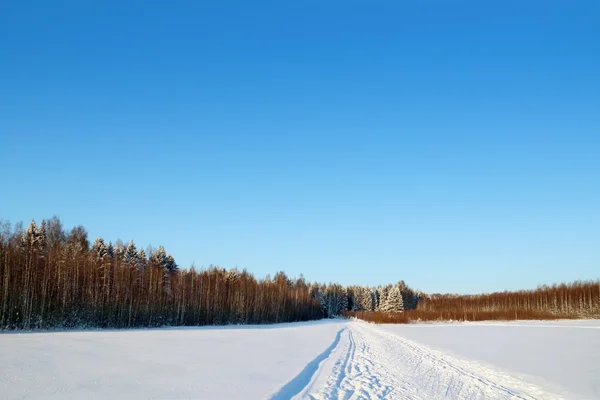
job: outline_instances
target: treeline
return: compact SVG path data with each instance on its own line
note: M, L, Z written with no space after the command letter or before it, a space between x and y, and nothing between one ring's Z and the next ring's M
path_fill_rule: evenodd
M594 317L600 317L600 281L577 281L569 284L562 283L549 286L541 286L534 290L526 290L475 295L457 295L439 294L426 296L418 303L417 310L450 313L468 313L475 316L479 313L506 311L515 312L522 315L529 312L534 313L548 313L556 316L585 318Z
M383 312L347 311L342 314L348 318L356 318L370 322L381 324L399 324L419 322L452 321L499 321L522 320L543 320L566 319L576 319L580 317L569 315L558 315L548 312L534 311L501 310L481 312L451 311L446 312L442 311L434 311L408 310L407 311L398 313Z
M419 296L402 281L395 285L372 287L355 286L345 287L335 283L326 284L308 283L304 278L290 279L281 271L272 278L257 279L249 272L212 267L198 271L194 268L180 269L172 255L168 254L163 247L138 249L133 240L126 245L118 239L114 244L99 237L90 244L86 230L81 225L65 232L60 219L53 217L38 224L33 220L25 230L20 222L13 227L8 222L0 223L0 329L39 329L63 327L146 327L176 325L253 324L298 321L336 317L350 310L357 310L397 312L416 307Z
M372 312L353 310L342 313L347 317L351 317L377 323L405 323L425 321L474 321L497 320L537 320L560 319L595 318L600 317L600 281L578 281L568 284L562 284L550 286L541 286L534 290L527 290L475 295L453 295L447 294L425 295L420 298L415 309L400 313L378 311Z
M534 319L600 317L600 280L540 287L536 290L475 295L429 295L413 290L401 280L397 284L375 287L309 283L302 278L290 279L281 271L272 278L257 279L249 272L212 267L198 271L194 268L180 269L175 260L163 247L138 249L132 240L126 245L119 240L113 243L97 237L90 245L85 228L81 226L65 231L60 220L54 217L38 224L33 220L25 230L21 223L14 225L0 221L0 329L26 329L68 327L147 327L171 325L252 324L301 321L345 315L375 322L401 322L437 320Z
M170 325L190 325L287 322L322 318L323 314L320 300L311 296L310 285L303 278L292 280L281 273L259 280L246 271L229 270L213 267L198 272L193 268L180 270L172 256L166 253L164 248L138 250L132 240L127 246L119 241L113 244L98 237L90 246L85 228L78 226L66 233L59 218L53 217L38 224L34 220L24 231L20 223L13 228L7 222L0 224L0 329L21 329L67 327L142 327Z
M352 286L344 287L338 284L320 285L314 283L311 287L311 297L318 300L324 317L333 317L342 315L349 311L357 311L372 312L376 311L387 312L400 312L407 310L416 308L418 301L424 294L415 291L406 285L403 280L394 285L389 284L385 286L372 287L366 286Z

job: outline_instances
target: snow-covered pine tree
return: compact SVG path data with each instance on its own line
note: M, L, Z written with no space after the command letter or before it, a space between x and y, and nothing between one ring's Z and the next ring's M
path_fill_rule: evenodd
M404 308L402 296L399 286L393 286L390 290L387 299L386 312L400 312L404 311Z
M97 260L102 259L108 254L107 249L103 239L101 237L97 237L93 243L91 247L91 252L93 255Z
M355 285L352 289L352 306L351 311L361 311L363 310L362 305L362 288Z
M142 268L147 266L147 259L145 251L141 248L140 248L138 252L138 263L141 268L142 266Z
M389 312L388 295L389 295L390 285L385 285L387 286L383 286L380 290L380 297L378 311L385 312Z
M46 221L42 220L40 225L37 231L37 244L39 249L41 250L45 250L47 246L47 234Z
M160 246L158 249L153 252L150 258L150 262L152 265L157 266L164 267L166 262L167 256L167 255L163 246Z
M24 233L21 238L21 247L28 251L32 251L36 249L38 241L38 237L37 232L38 230L36 222L33 219Z
M362 306L363 310L368 311L373 311L374 309L375 303L375 299L373 291L368 287L363 287L362 290Z
M131 240L128 245L123 258L123 262L129 264L133 265L137 265L139 260L138 255L137 249L135 245L133 240Z

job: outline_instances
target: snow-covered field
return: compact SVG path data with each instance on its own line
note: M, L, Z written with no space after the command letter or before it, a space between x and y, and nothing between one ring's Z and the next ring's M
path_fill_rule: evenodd
M537 383L568 398L581 399L600 399L600 320L574 320L572 321L532 321L436 324L387 325L381 327L386 331L455 356L477 361L523 377L529 381Z
M600 398L600 321L486 324L436 324L379 326L356 321L331 320L306 323L256 326L36 333L0 333L0 398L15 399L111 398L116 399L287 399L292 398L333 399L345 398L436 399L516 399Z

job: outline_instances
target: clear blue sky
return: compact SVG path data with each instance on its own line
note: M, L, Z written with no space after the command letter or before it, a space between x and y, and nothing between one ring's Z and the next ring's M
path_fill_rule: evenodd
M475 292L534 287L539 284L600 277L600 1L319 1L148 1L12 1L0 5L0 219L28 222L57 214L67 227L82 223L92 238L135 240L138 246L164 245L182 267L215 265L246 268L260 277L283 269L290 277L302 273L310 280L372 285L403 280L413 287L430 292Z

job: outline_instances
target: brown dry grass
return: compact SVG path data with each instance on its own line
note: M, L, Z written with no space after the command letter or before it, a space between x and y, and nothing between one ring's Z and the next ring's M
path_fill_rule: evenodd
M509 310L478 312L464 312L454 311L450 312L436 311L408 310L404 312L389 313L368 311L360 311L354 312L350 311L344 312L344 316L348 318L357 318L368 322L372 322L382 324L400 324L413 322L426 321L481 321L500 320L504 321L513 320L544 320L567 319L577 319L572 315L559 315L548 312Z

